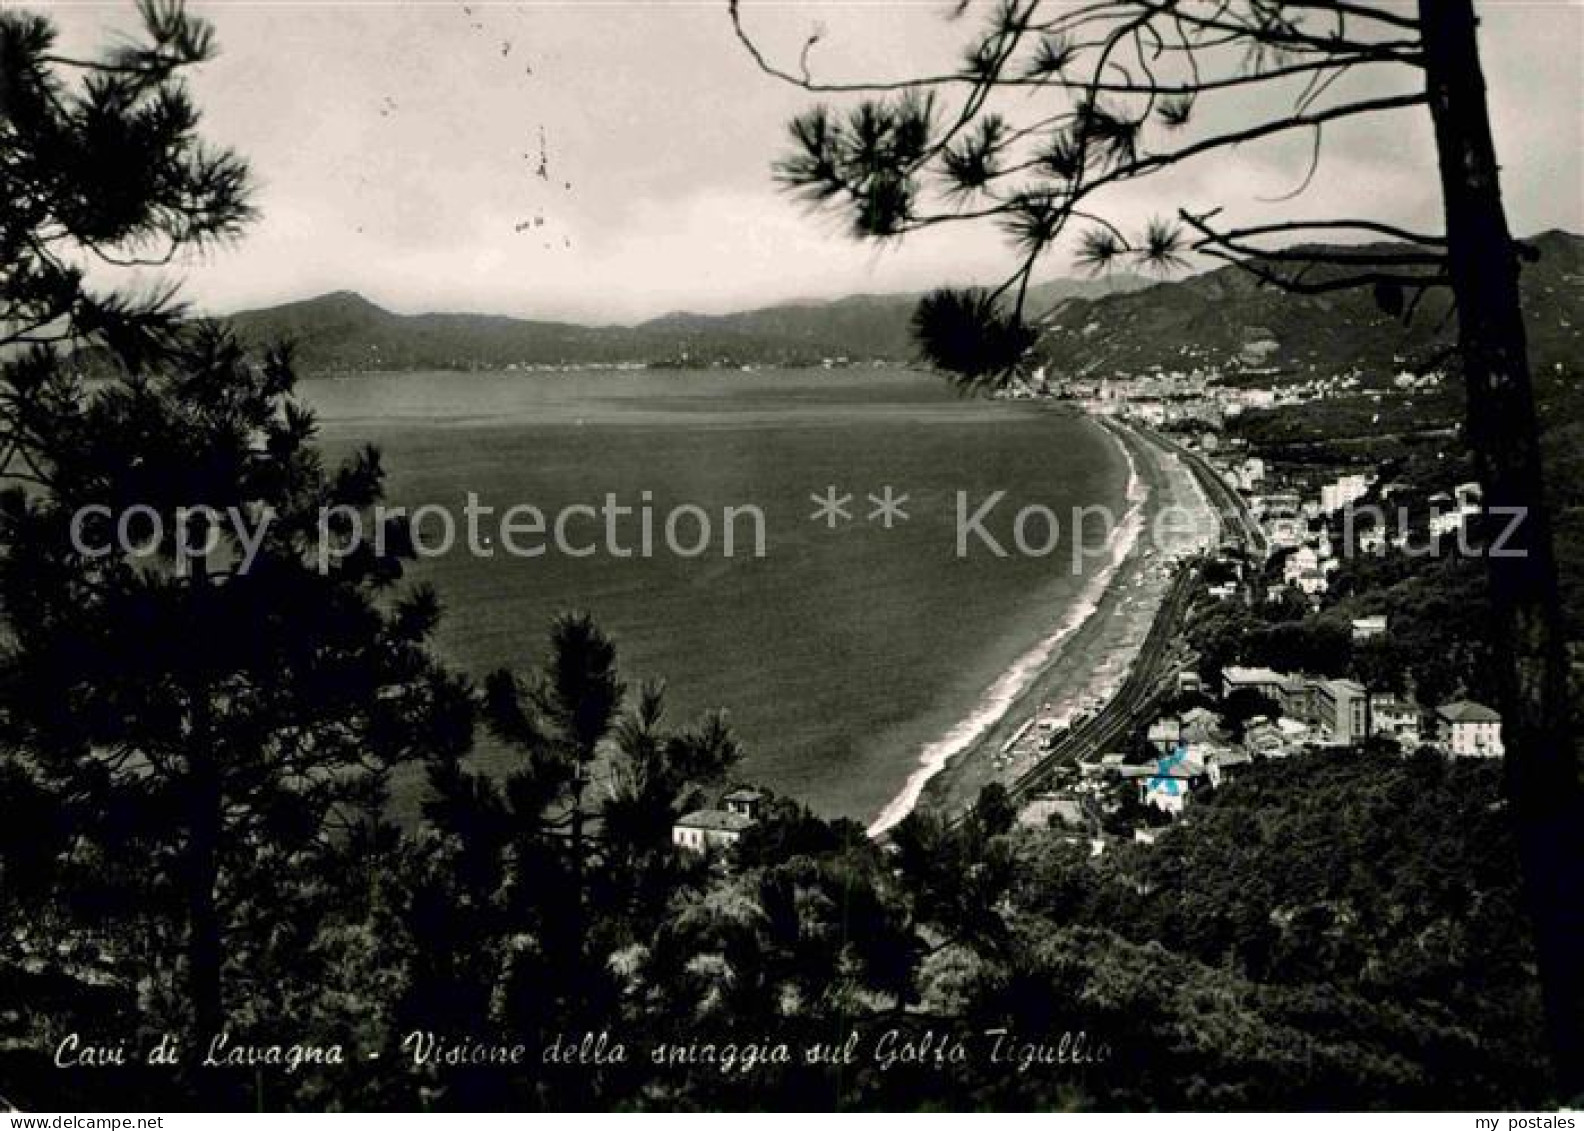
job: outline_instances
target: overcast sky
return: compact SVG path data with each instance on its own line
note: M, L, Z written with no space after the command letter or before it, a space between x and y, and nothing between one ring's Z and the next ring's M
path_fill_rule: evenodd
M351 288L397 311L468 310L592 321L629 321L677 309L724 311L791 299L992 279L1009 264L1002 238L990 228L938 230L881 248L844 239L837 218L813 214L774 188L768 165L783 148L785 122L812 98L761 74L734 39L723 0L674 3L194 3L216 27L222 54L193 79L209 137L243 152L255 168L261 218L241 242L183 266L189 299L219 312ZM1417 108L1330 132L1319 177L1296 203L1268 203L1300 182L1310 154L1307 137L1250 146L1106 198L1106 214L1134 224L1154 213L1225 204L1240 221L1288 215L1365 215L1439 229L1439 205L1426 115ZM1510 216L1522 234L1557 226L1584 231L1583 9L1577 3L1484 3L1483 46ZM942 3L750 3L745 20L775 56L790 58L815 24L825 29L813 61L816 74L852 78L893 77L948 67L975 24L942 20ZM72 50L86 50L130 26L131 3L20 4L52 9ZM1216 110L1230 120L1251 107L1229 101ZM1045 274L1067 273L1059 251Z

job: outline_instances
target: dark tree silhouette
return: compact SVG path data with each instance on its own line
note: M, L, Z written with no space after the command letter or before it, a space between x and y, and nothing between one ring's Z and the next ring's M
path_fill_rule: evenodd
M86 283L85 269L163 265L236 234L249 218L247 167L236 154L204 144L198 133L199 115L182 82L183 72L213 56L216 49L210 27L167 0L141 0L144 41L129 41L97 58L76 59L57 53L55 29L47 17L11 9L0 12L0 249L0 352L38 344L87 351L136 369L169 349L183 311L170 288L136 298ZM14 438L6 428L20 392L9 388L0 403L0 470L10 465Z
M466 742L468 702L462 689L432 663L423 647L439 608L425 591L388 602L401 551L352 553L327 572L315 568L319 506L365 507L379 498L381 473L373 453L327 470L312 447L313 417L292 399L293 375L285 352L254 365L224 332L190 328L171 288L136 298L88 284L89 270L160 266L235 235L249 218L247 166L233 153L204 144L182 74L216 52L210 27L167 0L139 3L144 34L92 59L61 55L48 18L11 9L0 13L0 466L0 598L7 640L0 671L0 722L10 780L54 806L67 857L81 866L56 904L93 916L170 916L184 937L181 985L193 1035L200 1041L224 1027L226 930L262 858L283 875L297 874L346 823L374 819L388 770L420 746ZM109 536L129 506L147 508L135 554ZM247 552L228 511L264 538ZM178 540L204 544L214 537L211 555L183 557ZM85 370L118 379L91 392L80 379ZM99 888L134 889L111 903Z
M540 669L522 676L500 669L486 680L482 714L494 738L512 753L506 772L492 775L466 768L453 749L437 748L429 770L432 794L425 815L459 848L458 886L475 907L487 908L485 932L506 958L484 990L496 998L492 1021L522 1035L552 1040L556 1033L597 1029L616 1007L617 986L610 959L618 951L648 937L667 916L669 901L701 874L697 862L679 855L670 842L673 822L701 800L703 788L720 783L742 752L718 713L681 729L665 726L662 688L646 684L630 709L614 643L586 613L566 613L552 623L549 654ZM580 1074L561 1081L569 1089L595 1089L594 1077Z
M7 642L0 664L0 736L6 761L57 800L76 844L109 860L140 853L127 878L157 908L169 903L185 934L183 989L199 1041L224 1029L224 943L230 917L263 859L278 883L307 882L331 837L381 817L389 771L423 754L463 749L471 740L471 693L431 658L426 645L440 611L429 590L393 591L409 547L400 529L325 564L321 559L321 515L361 513L380 499L382 474L377 454L368 449L338 468L326 468L312 445L314 419L291 396L294 377L283 352L254 365L225 331L203 326L168 373L116 382L91 393L60 372L58 359L39 350L6 367L13 386L46 391L21 422L30 452L26 481L0 492L0 598L7 612Z
M219 992L218 917L214 893L227 831L214 806L195 801L182 813L144 811L130 801L136 795L175 801L167 789L178 776L204 786L210 799L235 783L207 780L211 756L175 746L148 749L179 689L150 683L146 702L134 691L139 663L110 674L105 658L141 641L153 660L148 677L190 675L183 717L186 737L215 723L195 665L212 628L188 641L192 623L207 621L211 585L195 570L178 585L130 570L120 556L91 562L71 549L64 524L75 505L126 499L125 489L150 483L147 473L116 485L120 460L181 474L176 457L204 445L214 454L265 426L272 405L289 390L289 372L280 360L224 395L213 385L243 364L214 337L183 344L181 308L168 288L137 298L87 285L88 270L162 265L233 235L248 217L246 165L234 154L203 144L182 73L215 53L210 28L176 3L148 0L139 5L144 34L92 59L62 55L48 17L10 9L0 13L0 380L0 472L8 482L4 502L6 701L3 710L13 783L45 781L67 808L58 830L69 844L102 838L113 828L122 848L151 833L163 851L185 830L182 873L188 882L189 968L202 1027L215 1024ZM83 368L131 374L176 361L197 367L89 397L75 376ZM216 481L240 466L212 466L185 470L213 491L254 502L283 489ZM282 435L282 461L297 460L307 418L296 417ZM101 861L100 880L134 879L137 871L113 851ZM212 430L180 437L167 452L151 447L186 426ZM148 620L158 613L176 618L161 629ZM168 505L173 478L152 501ZM130 430L113 439L96 430L124 426ZM185 658L175 655L177 642L194 644ZM105 678L100 696L92 684L96 671ZM112 652L90 654L98 639ZM159 819L177 821L159 835Z
M1274 286L1311 293L1367 286L1384 309L1407 318L1431 290L1449 289L1458 317L1457 363L1467 388L1467 431L1488 506L1526 512L1511 557L1487 557L1500 704L1507 729L1509 794L1532 911L1556 1064L1565 1094L1584 1094L1584 882L1584 808L1567 696L1568 674L1550 522L1544 506L1536 419L1517 281L1522 250L1507 228L1487 112L1472 0L1420 0L1416 6L1341 0L1102 0L1057 5L1033 0L997 0L955 70L883 83L818 81L810 68L816 33L792 66L773 62L746 28L736 0L729 9L739 40L763 70L804 90L859 98L846 115L820 104L791 123L792 150L775 168L781 182L817 205L844 209L859 237L890 239L942 224L991 222L1012 241L1017 263L998 289L932 294L921 303L914 323L925 357L970 389L994 388L1013 378L1037 340L1040 317L1023 306L1034 267L1063 239L1076 239L1075 258L1096 268L1127 261L1165 272L1184 266L1191 252L1233 261ZM1327 125L1403 112L1428 113L1434 127L1446 221L1444 233L1423 233L1367 218L1302 218L1242 228L1224 225L1217 211L1180 211L1131 235L1103 215L1106 190L1197 159L1236 160L1236 146L1292 133L1313 139L1313 161L1294 197L1317 175ZM1392 241L1351 247L1273 246L1277 240L1321 236ZM1355 75L1367 83L1368 94L1340 93ZM1236 107L1220 96L1234 90L1246 95Z

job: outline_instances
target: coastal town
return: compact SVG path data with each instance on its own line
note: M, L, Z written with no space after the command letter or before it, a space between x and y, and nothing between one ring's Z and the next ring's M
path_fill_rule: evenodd
M1383 673L1367 659L1393 656L1394 619L1355 582L1336 591L1347 562L1365 558L1413 561L1477 556L1481 497L1478 483L1455 478L1453 444L1431 435L1442 482L1433 488L1393 476L1402 461L1286 464L1240 432L1241 419L1344 405L1367 408L1370 426L1441 390L1443 374L1402 371L1383 381L1355 372L1305 379L1248 383L1266 374L1245 369L1234 384L1205 369L1048 381L1041 372L1010 396L1070 398L1093 416L1115 420L1176 448L1224 503L1220 545L1189 568L1191 593L1176 626L1193 643L1196 627L1234 610L1254 623L1272 621L1296 635L1311 628L1344 626L1349 663L1328 655L1327 670L1228 662L1220 665L1197 648L1133 710L1115 743L1080 742L1070 748L1065 729L1039 739L1052 756L1020 799L1023 824L1064 828L1100 853L1116 835L1151 842L1160 826L1183 817L1200 800L1257 762L1321 750L1353 751L1358 757L1398 757L1429 749L1446 758L1499 758L1503 752L1500 715L1459 688L1440 698L1405 671Z
M1005 395L1012 400L1071 401L1123 437L1133 437L1184 463L1219 514L1220 538L1206 551L1165 554L1151 567L1163 577L1155 620L1119 678L1059 711L1048 701L1009 721L1010 736L970 755L984 757L1026 826L1057 829L1099 853L1118 838L1147 842L1252 764L1320 751L1351 751L1361 758L1400 757L1428 750L1445 759L1498 759L1504 752L1500 715L1465 688L1416 687L1412 671L1381 671L1396 653L1398 626L1376 595L1343 578L1346 562L1369 559L1412 563L1478 555L1478 483L1460 478L1451 442L1428 430L1443 484L1394 475L1402 461L1290 465L1240 433L1237 423L1286 410L1370 406L1370 425L1442 389L1442 374L1403 371L1383 382L1355 373L1283 383L1230 383L1203 369L1057 381L1037 372ZM1215 660L1202 645L1203 626L1230 615L1318 635L1320 663L1271 664ZM758 817L760 795L738 790L676 822L672 842L685 852L716 852L734 845Z

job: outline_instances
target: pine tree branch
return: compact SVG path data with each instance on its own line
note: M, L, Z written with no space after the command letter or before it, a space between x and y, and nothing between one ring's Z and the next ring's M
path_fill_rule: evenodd
M1147 83L1075 80L1058 72L1039 76L993 74L990 84L997 88L1053 89L1123 95L1192 95L1264 84L1300 75L1323 73L1354 65L1387 64L1422 66L1422 55L1412 43L1388 47L1376 44L1354 45L1344 51L1339 43L1328 57L1215 78L1177 82L1161 81ZM834 81L813 79L806 68L796 74L773 63L743 25L739 0L730 0L729 11L735 35L762 73L808 92L820 94L893 94L957 85L985 86L987 76L964 71L935 74L888 81ZM1183 54L1198 71L1194 56L1213 44L1163 45L1162 50ZM1098 39L1074 45L1077 52L1103 48L1108 40ZM1114 19L1117 15L1096 13L1093 19ZM1159 8L1149 14L1164 14Z

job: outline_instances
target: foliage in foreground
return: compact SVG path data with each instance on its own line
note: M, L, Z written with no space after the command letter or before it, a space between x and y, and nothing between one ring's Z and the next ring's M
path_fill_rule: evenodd
M1119 844L1098 858L1058 831L1011 828L993 804L954 829L925 814L903 823L890 850L778 800L730 861L642 855L607 844L597 815L587 850L601 862L577 880L567 842L534 818L406 832L373 826L335 845L313 883L287 891L259 885L245 902L251 926L232 968L252 988L238 1004L236 1041L345 1043L351 1063L227 1076L230 1103L316 1109L553 1107L1224 1108L1534 1107L1544 1102L1538 999L1495 765L1337 754L1260 764L1148 846ZM41 922L34 911L7 924L8 1048L0 1074L23 1102L94 1107L185 1104L180 1076L167 1070L57 1071L43 1067L52 1038L71 1029L155 1033L144 1003L168 987L113 934L94 935L96 952L51 953L24 925ZM455 1044L524 1044L524 1063L512 1068L413 1065L401 1042L418 1029ZM988 1063L994 1030L1054 1049L1064 1033L1083 1033L1093 1064ZM624 1046L625 1060L547 1065L543 1050L577 1048L586 1032ZM800 1063L805 1049L841 1046L853 1033L857 1057L844 1067ZM963 1061L905 1054L955 1042L970 1050ZM656 1050L691 1050L688 1060L656 1065ZM774 1043L786 1042L792 1063L775 1063Z

